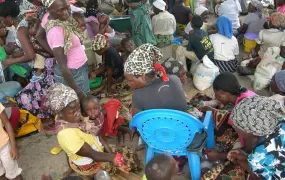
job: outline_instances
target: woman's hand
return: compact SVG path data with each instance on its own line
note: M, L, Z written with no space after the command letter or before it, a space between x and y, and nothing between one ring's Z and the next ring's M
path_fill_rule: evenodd
M14 160L18 159L18 155L17 148L12 146L11 146L10 153L11 158Z
M247 155L240 150L232 150L228 153L227 158L227 159L231 161L236 164L240 164L242 162L247 161Z
M204 149L204 153L207 155L207 159L213 161L219 160L223 160L226 159L226 154L219 152L214 149Z

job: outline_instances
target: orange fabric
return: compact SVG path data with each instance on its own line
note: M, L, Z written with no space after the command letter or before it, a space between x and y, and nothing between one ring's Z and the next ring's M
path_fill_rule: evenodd
M118 112L121 105L120 101L115 99L111 99L103 106L103 110L104 108L106 112L105 119L103 126L103 130L102 131L104 137L107 134L112 136L116 136L118 131L118 126L124 121L122 117L119 114L118 118L116 118L117 112Z
M169 79L166 72L164 68L161 64L154 64L154 68L155 70L160 72L161 73L160 76L161 74L161 78L164 82L168 82L169 80Z

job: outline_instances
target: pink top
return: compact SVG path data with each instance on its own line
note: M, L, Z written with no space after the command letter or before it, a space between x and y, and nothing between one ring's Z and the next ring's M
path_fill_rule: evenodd
M256 95L255 92L248 90L247 91L243 93L238 97L236 99L234 106L235 106L243 99L247 97L253 96ZM238 134L239 139L242 144L243 145L244 145L244 141L242 137L241 138L240 134ZM228 124L232 125L233 123L231 118L229 116L228 123Z
M45 15L43 16L41 24L42 28L44 28L44 30L47 23L49 15L49 13L45 13Z
M71 49L67 52L67 67L71 69L77 69L83 66L87 61L87 57L85 53L84 47L81 44L80 40L77 36L73 34L72 39L72 45ZM57 27L59 26L51 28L47 34L47 40L49 45L51 49L59 47L64 47L64 31L62 27Z
M283 5L278 8L278 12L284 15L285 15L285 4Z

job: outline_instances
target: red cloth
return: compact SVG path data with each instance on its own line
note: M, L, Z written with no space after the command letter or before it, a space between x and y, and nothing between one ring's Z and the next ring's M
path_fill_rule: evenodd
M19 124L20 112L18 108L16 107L11 107L11 113L10 120L9 118L12 128L16 131L17 129Z
M104 110L105 108L106 113L102 131L103 137L107 134L112 136L116 136L118 131L118 126L124 121L122 117L121 118L120 114L116 120L117 111L118 112L121 105L120 101L115 99L110 99L103 107Z
M155 70L160 72L161 74L161 78L164 82L168 82L169 80L169 79L166 72L164 68L161 64L154 64L154 68Z

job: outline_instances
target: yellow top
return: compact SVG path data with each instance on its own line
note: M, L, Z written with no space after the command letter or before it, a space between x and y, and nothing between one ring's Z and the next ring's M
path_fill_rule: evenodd
M4 130L2 121L0 118L0 148L1 148L6 145L9 141L9 137L6 131ZM0 103L0 113L2 113L4 111L5 107Z
M84 133L80 129L76 128L66 128L68 129L61 130L57 135L57 137L59 144L64 151L66 152L68 156L71 160L76 161L81 159L84 158L75 154L81 149L81 148L84 144L85 143L89 144L93 149L98 151L99 152L103 152L103 148L100 143L98 137L94 137L93 135Z

